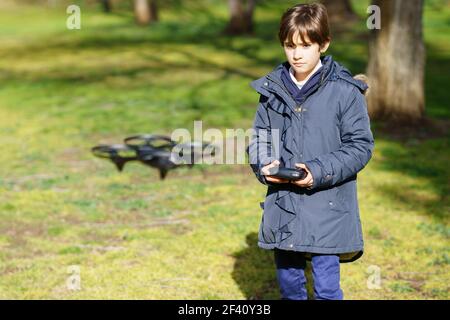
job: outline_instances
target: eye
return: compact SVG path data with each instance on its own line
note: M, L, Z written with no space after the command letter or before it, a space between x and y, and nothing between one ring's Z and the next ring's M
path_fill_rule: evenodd
M304 49L305 48L308 48L312 45L308 44L303 44Z

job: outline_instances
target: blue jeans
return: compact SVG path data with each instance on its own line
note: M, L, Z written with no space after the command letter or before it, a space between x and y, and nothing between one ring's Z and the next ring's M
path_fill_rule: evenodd
M304 254L300 252L290 251L275 249L274 254L275 262L277 270L277 279L280 287L281 299L288 300L307 300L306 279L305 274L306 260ZM311 262L314 287L314 293L315 299L322 300L343 300L343 292L340 287L340 267L338 255L324 254L312 254Z

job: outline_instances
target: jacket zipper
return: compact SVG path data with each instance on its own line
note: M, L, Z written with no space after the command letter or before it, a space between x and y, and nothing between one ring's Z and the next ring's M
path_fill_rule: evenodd
M316 90L305 98L301 103L297 103L291 93L286 90L284 86L285 85L280 84L277 80L269 76L267 76L267 78L276 84L294 101L296 106L294 110L297 116L300 120L301 136L301 148L300 158L303 158L303 151L304 143L303 139L304 135L303 118L301 115L297 115L297 113L300 113L304 111L303 106L306 100L315 92L320 89L323 83L323 78L324 76L322 75L320 83Z

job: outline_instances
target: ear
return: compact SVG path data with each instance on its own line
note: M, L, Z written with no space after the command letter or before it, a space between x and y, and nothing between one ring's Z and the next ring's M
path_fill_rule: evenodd
M330 40L326 42L319 48L321 49L319 49L321 53L325 53L327 50L329 46L331 41Z

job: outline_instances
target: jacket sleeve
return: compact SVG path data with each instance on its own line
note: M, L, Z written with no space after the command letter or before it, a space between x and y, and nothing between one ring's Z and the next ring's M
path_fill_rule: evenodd
M364 95L360 93L358 89L354 88L350 95L348 100L343 107L340 124L341 140L342 144L339 150L326 154L320 156L312 160L305 162L306 167L310 170L313 177L313 184L309 189L323 188L332 186L347 179L362 170L369 161L372 156L372 152L374 147L374 139L370 127L370 120L368 114L366 102Z
M267 110L265 106L267 98L261 94L252 130L252 136L246 151L249 157L249 163L255 175L260 182L265 185L273 185L273 183L268 182L265 178L265 176L261 174L261 168L277 159L273 153L270 121Z

